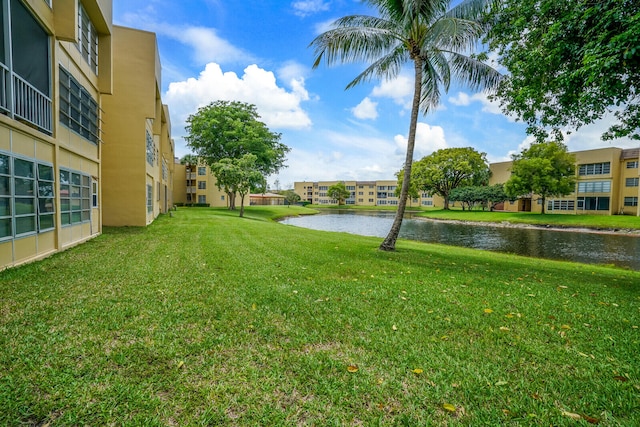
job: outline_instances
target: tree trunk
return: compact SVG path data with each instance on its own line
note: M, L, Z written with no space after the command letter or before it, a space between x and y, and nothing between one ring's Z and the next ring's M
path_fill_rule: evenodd
M404 165L404 175L398 207L394 221L390 230L387 236L379 247L380 250L387 251L395 251L395 245L402 223L408 197L410 185L411 172L415 142L417 123L420 110L421 93L422 85L422 59L417 55L414 59L414 94L413 98L410 124L408 137L406 157Z
M235 193L229 192L227 192L228 204L228 209L231 210L235 210Z
M245 194L242 194L241 192L241 201L240 212L239 217L243 217L244 213L244 202Z
M445 210L449 210L449 200L448 196L445 196L444 198L444 202L443 209Z
M542 199L542 203L541 214L545 214L545 203L546 199L543 195Z

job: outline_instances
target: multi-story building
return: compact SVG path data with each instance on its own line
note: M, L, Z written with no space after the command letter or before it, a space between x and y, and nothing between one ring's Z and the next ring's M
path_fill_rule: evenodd
M0 51L0 263L0 269L39 259L99 235L104 224L145 225L171 205L173 152L167 108L160 101L160 69L155 40L152 34L112 26L112 0L56 0L55 6L51 0L0 0L3 41Z
M593 214L615 215L622 214L640 216L638 201L640 197L640 186L639 149L623 149L614 147L573 152L576 159L576 192L564 197L547 199L545 211L554 213ZM327 195L329 187L340 182L344 182L347 190L351 191L351 196L346 200L346 204L364 206L391 206L399 204L396 195L397 181L341 181L299 182L294 183L294 191L301 196L301 200L317 205L334 205L338 203ZM541 212L542 200L534 194L511 202L507 202L498 206L495 210ZM512 161L489 164L492 174L489 184L504 183L510 178ZM408 200L408 206L436 207L444 205L440 196L421 193L419 198Z
M616 215L614 214L640 215L640 211L638 207L638 199L640 195L638 162L640 149L624 149L612 147L606 148L573 152L576 159L576 191L564 197L546 199L545 211L555 213ZM542 200L534 194L503 205L505 211L521 211L542 212ZM492 173L490 184L503 183L509 179L512 162L503 162L490 165Z
M350 197L345 200L345 204L349 205L366 206L394 206L398 205L398 198L395 193L399 183L395 180L380 180L376 181L342 181L294 182L294 191L301 197L301 201L308 202L317 205L333 205L337 204L337 200L330 198L327 193L331 186L343 182L347 190L351 192ZM443 202L439 196L432 195L423 192L416 198L410 198L406 206L413 207L427 207L442 206Z
M2 16L3 47L0 51L0 169L0 269L41 258L84 241L101 233L102 227L99 198L102 140L100 129L100 109L103 95L112 92L112 5L110 0L57 1L53 10L51 0L0 0Z
M172 139L168 107L161 101L161 68L155 33L117 26L113 26L112 39L114 53L113 66L113 95L103 97L105 143L102 160L102 179L104 183L102 191L102 212L104 226L144 226L151 223L160 213L166 213L173 205L174 143Z
M208 205L214 207L229 207L229 202L228 197L226 193L218 188L216 184L216 179L209 167L203 164L181 164L177 159L175 162L173 196L174 203L185 205L197 204L202 205ZM240 207L240 197L236 195L235 204ZM244 203L249 204L249 199L247 196Z

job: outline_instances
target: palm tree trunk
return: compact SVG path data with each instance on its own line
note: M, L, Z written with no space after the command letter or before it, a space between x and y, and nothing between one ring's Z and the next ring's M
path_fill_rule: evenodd
M420 108L422 84L422 62L421 57L417 56L413 58L414 62L414 93L412 105L411 118L408 137L406 157L404 165L404 174L399 203L395 218L391 228L387 236L379 247L380 250L387 251L395 251L395 245L402 223L408 197L410 185L411 172L415 143L417 124Z

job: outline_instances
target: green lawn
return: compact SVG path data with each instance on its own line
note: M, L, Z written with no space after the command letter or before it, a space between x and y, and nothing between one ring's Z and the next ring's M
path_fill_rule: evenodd
M309 212L307 208L248 207L244 219L221 209L181 208L171 216L162 216L148 228L107 228L101 237L42 261L0 273L0 425L267 425L412 425L457 426L533 425L576 426L598 421L600 426L640 426L640 272L535 259L399 240L397 253L378 252L379 239L301 229L272 222L274 215Z
M603 229L619 229L635 230L640 229L640 217L635 216L607 215L582 215L560 214L542 214L526 212L494 212L474 210L473 211L451 210L447 211L443 210L432 210L421 213L420 216L436 219L442 219L468 221L524 223L538 225L547 225L563 227L581 227Z

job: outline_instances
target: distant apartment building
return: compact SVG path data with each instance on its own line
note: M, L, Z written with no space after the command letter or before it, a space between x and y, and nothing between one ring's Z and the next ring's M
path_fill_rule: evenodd
M209 167L203 164L181 164L176 158L174 166L174 178L173 197L174 203L181 205L208 205L212 207L229 207L229 202L227 194L222 190L218 189L216 179ZM238 207L240 206L240 197L236 196L235 202ZM248 195L245 199L245 205L250 204Z
M159 63L154 39L149 34L112 26L112 0L0 0L3 41L0 51L0 244L0 269L39 259L98 236L105 224L117 224L130 208L142 206L143 219L129 222L136 225L146 225L172 201L162 198L164 191L170 198L171 170L173 159L168 113L159 100ZM144 158L153 151L153 165L137 162L139 150ZM163 159L169 159L166 174L163 169Z
M294 191L301 197L301 201L308 202L317 205L336 205L338 201L328 196L328 190L333 185L343 182L350 195L345 201L346 205L367 206L398 206L398 200L395 193L398 186L397 180L380 180L376 181L324 181L310 182L306 181L294 183ZM417 198L410 198L406 206L413 207L435 207L444 205L442 199L438 196L434 196L424 192Z
M639 149L624 149L612 147L607 148L572 152L576 159L576 191L564 197L551 198L546 200L545 211L551 213L616 215L620 214L640 216L638 201L640 194L639 179L640 175L639 162ZM504 203L503 210L515 212L520 211L541 212L542 206L542 200L536 195L530 195L511 202ZM492 174L489 184L504 183L509 179L512 162L504 162L490 164Z
M640 216L638 201L640 197L640 186L639 149L624 149L613 147L573 152L576 158L576 191L568 196L546 199L545 212L554 213L615 215L620 214ZM340 182L344 182L346 187L351 193L345 203L349 205L366 206L394 206L398 204L398 199L395 195L397 180L386 181L340 181L295 182L294 190L304 201L317 205L336 205L337 201L327 195L329 187ZM542 200L536 195L528 195L517 200L499 205L495 209L513 212L542 212ZM512 162L490 163L491 176L489 185L506 182L510 178ZM408 206L435 207L443 207L443 201L440 196L421 193L419 198L413 198L408 201Z
M103 185L102 196L102 212L104 226L144 226L149 224L161 213L166 213L173 205L174 143L172 139L168 107L161 101L161 68L155 33L117 26L113 26L112 40L114 53L113 66L113 94L103 98L105 144L103 149L102 166Z

